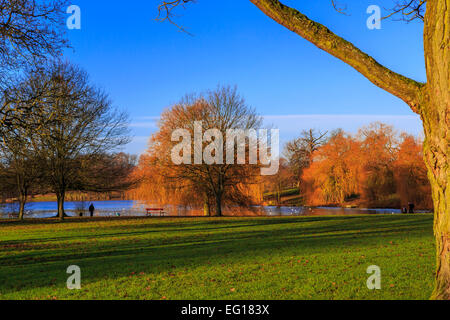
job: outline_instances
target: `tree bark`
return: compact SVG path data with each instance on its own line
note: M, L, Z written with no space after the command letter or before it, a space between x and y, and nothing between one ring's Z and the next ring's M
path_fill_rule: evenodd
M206 194L205 196L204 203L204 216L209 217L211 216L211 211L209 198Z
M216 209L215 216L218 217L222 217L222 195L220 194L216 194L215 199L216 197Z
M424 146L424 155L432 188L435 213L434 229L437 247L437 261L436 284L432 299L450 300L450 184L449 152L450 138L450 8L450 0L433 0L427 2L427 8L425 20L424 39L424 44L427 73L427 82L423 105L421 109L426 139Z
M448 154L448 145L443 151L440 133L445 133L448 140L450 128L448 123L444 126L445 122L442 121L434 126L430 125L425 126L427 132L425 146L425 160L429 169L429 178L431 182L435 214L434 231L436 239L437 260L436 283L435 290L431 298L441 300L450 300L450 208L449 204L450 196L450 187L449 182L450 178L450 174Z
M58 191L57 196L58 215L58 216L61 221L63 221L65 217L64 206L65 192L59 192Z
M19 212L19 220L24 220L24 215L26 200L26 196L22 195L20 195L19 198L20 207Z

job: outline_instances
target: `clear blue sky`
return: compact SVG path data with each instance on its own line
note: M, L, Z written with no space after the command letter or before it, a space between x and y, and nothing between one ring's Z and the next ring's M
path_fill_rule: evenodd
M155 129L155 120L163 109L178 101L185 94L214 88L219 84L236 85L249 104L270 123L280 128L283 141L292 138L302 130L314 127L324 129L341 128L354 132L358 126L377 120L388 122L417 135L421 132L420 121L402 101L379 89L351 68L269 19L247 0L200 0L185 11L179 11L178 22L189 29L193 36L178 32L175 27L167 23L156 22L158 0L107 1L103 0L73 0L81 9L82 29L67 31L74 50L67 51L68 58L88 71L93 82L106 90L116 105L129 111L133 124L134 141L126 150L136 154L146 149L146 140ZM302 1L293 0L284 2L299 9L311 18L327 26L334 32L352 42L382 63L398 72L422 82L426 79L423 54L422 24L383 20L382 30L369 30L365 24L369 16L366 12L368 5L377 4L382 8L392 6L393 0L340 0L348 5L348 17L333 10L329 0Z

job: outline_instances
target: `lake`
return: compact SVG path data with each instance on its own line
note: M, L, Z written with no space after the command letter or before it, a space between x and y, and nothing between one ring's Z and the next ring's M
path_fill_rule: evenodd
M248 216L330 216L368 214L401 214L401 210L397 209L368 209L319 207L317 208L295 207L269 207L255 207L251 210L238 208L229 208L224 210L224 215L237 216L241 215ZM146 208L153 207L144 202L127 200L129 201L96 201L92 202L96 209L95 216L100 216L104 217L113 216L146 216ZM55 217L57 212L57 202L33 202L27 204L25 208L26 213L25 218L46 218ZM202 209L188 208L180 206L166 206L165 208L169 216L202 216ZM78 216L81 211L86 215L88 214L88 208L91 202L66 202L65 205L66 214L70 216ZM19 208L18 204L6 204L0 206L0 218L13 218L15 213L17 213Z

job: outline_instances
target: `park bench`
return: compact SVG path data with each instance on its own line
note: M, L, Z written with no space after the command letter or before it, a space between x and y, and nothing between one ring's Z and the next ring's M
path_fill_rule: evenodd
M147 215L154 216L152 215L157 215L161 216L161 217L166 215L165 209L163 208L147 208L146 211L147 211Z

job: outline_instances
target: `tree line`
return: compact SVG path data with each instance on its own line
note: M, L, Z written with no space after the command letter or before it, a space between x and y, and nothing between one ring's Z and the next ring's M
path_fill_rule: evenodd
M382 123L374 123L360 129L358 133L354 135L338 130L324 136L322 133L312 130L303 133L302 137L288 144L286 148L291 171L299 180L300 191L306 205L339 205L352 204L365 207L404 208L413 203L417 207L431 210L433 206L431 195L431 187L427 176L427 172L423 157L423 145L420 139L411 135L396 132L393 127Z
M396 131L393 127L382 123L374 123L360 129L358 133L353 135L338 129L332 132L324 132L314 129L304 130L299 137L285 144L278 171L275 175L262 176L258 170L263 164L259 162L252 165L249 159L253 147L249 139L243 141L246 151L244 164L223 164L189 161L184 164L174 164L171 155L178 142L173 136L175 130L182 128L194 133L194 124L201 120L203 133L210 129L218 130L224 137L226 131L231 128L258 129L264 120L248 106L235 87L220 87L204 94L188 96L164 112L159 123L159 130L151 136L147 152L142 155L133 174L135 179L142 183L130 193L135 198L161 205L183 205L203 208L204 215L223 216L223 206L229 207L251 208L257 205L271 204L278 205L322 206L326 205L395 208L403 208L413 203L417 208L432 209L431 188L423 156L423 142L417 137ZM207 152L215 141L206 139L202 144ZM188 159L196 157L194 153L188 153Z

